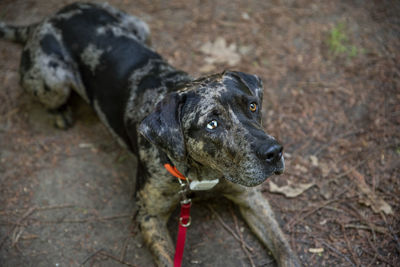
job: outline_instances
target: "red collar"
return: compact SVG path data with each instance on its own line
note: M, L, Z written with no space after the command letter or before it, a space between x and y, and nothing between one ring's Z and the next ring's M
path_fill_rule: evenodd
M169 173L178 178L182 180L186 180L187 179L183 174L178 171L176 167L168 163L164 164L164 166Z

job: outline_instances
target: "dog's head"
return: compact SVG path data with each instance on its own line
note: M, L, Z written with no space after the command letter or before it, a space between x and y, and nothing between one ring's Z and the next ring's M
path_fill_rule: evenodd
M169 94L157 105L156 109L141 122L139 130L147 139L167 153L174 161L183 162L194 162L203 168L210 168L219 173L230 181L246 186L255 186L266 180L270 175L283 173L284 161L282 154L282 146L272 137L265 133L261 125L261 111L263 91L261 80L257 76L238 72L225 71L226 72L199 79L185 85L184 89Z

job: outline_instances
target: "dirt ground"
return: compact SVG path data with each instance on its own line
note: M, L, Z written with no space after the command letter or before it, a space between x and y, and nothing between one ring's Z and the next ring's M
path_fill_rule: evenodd
M261 185L292 245L305 266L400 266L400 49L400 1L372 0L319 1L305 0L242 1L232 0L176 1L110 0L109 3L145 20L151 26L153 47L173 65L197 77L209 73L232 69L258 74L264 81L264 128L284 143L287 168L285 174ZM21 47L0 40L0 266L152 266L151 256L144 246L136 225L131 221L136 207L133 201L135 158L119 147L88 106L82 100L74 99L75 127L66 131L58 130L51 126L52 117L25 94L19 85L18 67ZM222 199L206 203L196 203L193 207L193 225L189 230L183 266L274 266L274 261L250 232L230 203ZM20 24L36 22L72 1L46 0L0 0L0 20ZM168 224L172 235L176 236L177 218L175 213ZM243 236L242 242L236 240L227 228ZM254 250L245 252L241 244L245 243Z

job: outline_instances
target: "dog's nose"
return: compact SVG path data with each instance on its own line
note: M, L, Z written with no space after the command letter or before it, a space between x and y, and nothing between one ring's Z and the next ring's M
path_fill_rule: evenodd
M279 144L277 143L273 143L275 144L261 146L259 149L258 154L261 159L271 164L274 164L281 160L283 151L283 147Z

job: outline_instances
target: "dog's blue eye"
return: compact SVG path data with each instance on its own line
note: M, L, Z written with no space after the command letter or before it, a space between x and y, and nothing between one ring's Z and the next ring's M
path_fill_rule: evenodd
M218 122L215 120L210 121L207 125L207 129L212 130L213 130L218 127Z

